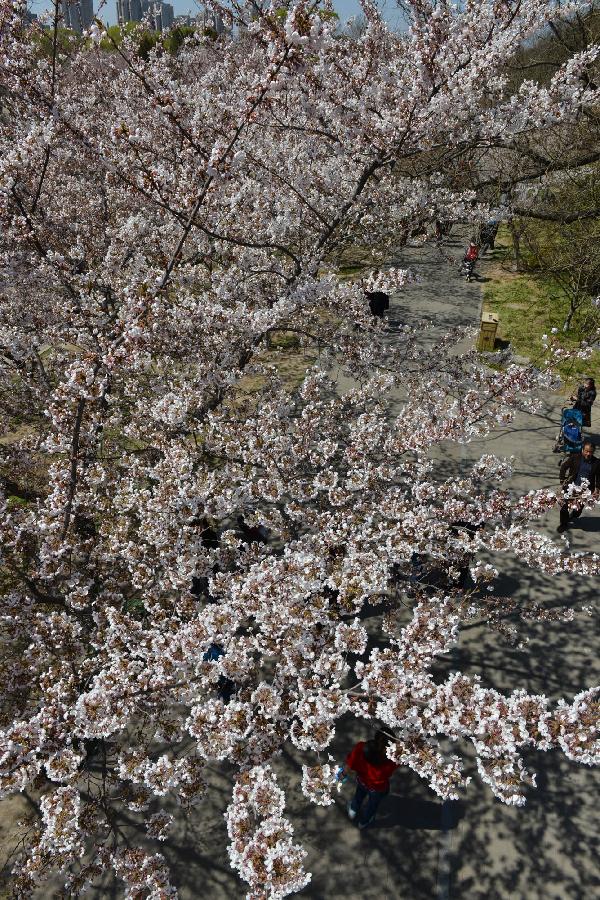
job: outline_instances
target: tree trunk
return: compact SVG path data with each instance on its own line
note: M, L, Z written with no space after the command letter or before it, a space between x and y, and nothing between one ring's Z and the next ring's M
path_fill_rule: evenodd
M568 313L564 321L562 328L563 332L567 332L570 330L573 317L580 303L577 302L577 298L573 297L574 298L570 298L570 308Z
M520 242L521 234L521 230L516 227L512 221L509 224L509 228L511 233L513 246L513 268L515 272L519 272L522 270L521 263Z

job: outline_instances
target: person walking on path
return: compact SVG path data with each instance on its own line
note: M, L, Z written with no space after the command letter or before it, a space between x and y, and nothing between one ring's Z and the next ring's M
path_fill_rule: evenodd
M489 249L493 250L495 245L495 241L499 227L499 222L493 219L481 226L479 238L480 251L482 255Z
M478 245L472 239L466 251L459 270L459 274L465 275L467 281L470 281L474 274L475 265L479 257L480 249Z
M449 221L435 220L435 241L440 242L444 239L442 238L449 236L452 228L453 222Z
M581 411L583 418L583 425L586 427L591 427L591 408L596 398L595 382L593 378L587 378L584 382L578 389L576 395L572 395L570 399L574 401L574 409Z
M398 764L387 757L385 751L392 737L380 729L372 740L365 742L358 742L349 754L340 776L347 775L350 769L356 773L356 791L348 807L348 814L351 821L357 820L359 829L367 827L373 820L381 801L389 792L391 775L398 768Z
M384 313L389 307L389 295L381 291L365 291L365 296L368 301L370 311L372 316L382 318L384 317Z
M584 479L588 482L590 490L596 496L600 485L600 460L594 456L594 446L590 440L586 440L583 444L581 453L570 454L561 465L560 472L560 480L564 493L570 484L581 485ZM570 519L578 518L583 510L583 503L576 503L569 511L569 504L566 500L561 503L560 510L560 523L557 529L559 533L563 533L568 527Z

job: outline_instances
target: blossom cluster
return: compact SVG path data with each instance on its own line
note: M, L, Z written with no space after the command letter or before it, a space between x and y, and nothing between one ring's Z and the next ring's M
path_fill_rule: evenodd
M307 854L300 846L292 843L293 827L283 816L284 802L284 792L278 787L275 775L268 765L254 767L240 776L233 790L233 799L227 810L226 817L228 833L231 841L229 852L232 865L250 886L249 900L263 896L278 900L305 887L310 882L310 875L304 871L302 860Z

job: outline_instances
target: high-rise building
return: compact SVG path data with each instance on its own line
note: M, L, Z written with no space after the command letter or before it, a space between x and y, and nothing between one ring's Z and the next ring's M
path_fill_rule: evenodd
M219 15L203 6L197 17L197 21L202 29L210 29L218 35L222 35L224 33L225 29L223 21Z
M117 0L117 20L119 25L122 25L130 21L141 21L142 17L142 5L141 0Z
M63 23L65 27L81 34L82 32L90 27L94 19L93 0L62 0Z
M169 3L163 2L161 3L162 11L162 26L163 30L171 28L173 26L174 18L174 7Z
M120 25L133 21L140 22L149 17L151 26L154 30L161 31L168 29L173 25L174 17L174 10L172 4L151 0L117 0L117 20Z
M203 29L210 29L218 35L222 35L226 30L223 21L219 15L203 7L195 20L188 16L178 16L176 23L173 5L162 0L116 0L118 25L122 25L128 22L134 22L149 21L151 28L160 32L168 30L176 24L183 24L196 25Z

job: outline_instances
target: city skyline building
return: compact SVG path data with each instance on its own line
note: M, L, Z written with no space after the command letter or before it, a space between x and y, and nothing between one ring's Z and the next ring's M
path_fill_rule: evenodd
M116 6L117 10L117 21L120 26L130 22L140 22L149 16L151 27L155 30L161 32L173 26L174 18L174 10L172 4L156 0L152 3L152 0L117 0Z
M94 19L93 0L62 0L63 26L80 34L91 26Z
M202 29L212 29L218 35L222 35L225 30L224 23L219 15L206 7L201 7L201 10L196 18L196 22Z
M155 17L155 28L159 31L167 30L173 26L174 18L174 11L173 7L170 3L160 2L155 5L154 19Z
M361 9L357 0L333 0L333 5L343 23L348 17L361 14ZM191 19L191 26L197 23L197 5L186 0L169 0L174 9L175 16L185 16ZM100 7L96 0L95 4L97 17L108 25L118 24L117 2ZM51 19L53 9L52 0L28 0L27 6L40 17L47 16ZM400 16L394 4L388 3L383 9L384 19L394 25Z
M116 6L117 8L117 21L120 26L131 21L142 21L142 4L141 0L117 0Z

